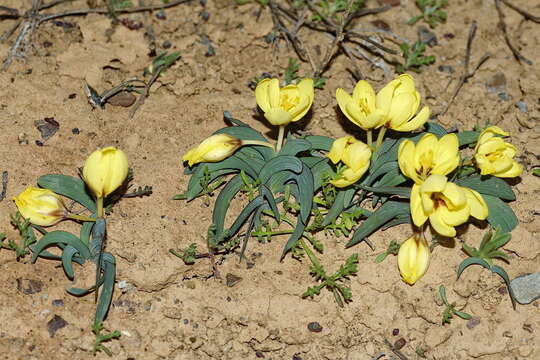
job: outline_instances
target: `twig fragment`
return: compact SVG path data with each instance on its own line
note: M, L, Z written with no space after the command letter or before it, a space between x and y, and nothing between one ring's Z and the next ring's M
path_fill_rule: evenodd
M8 182L8 171L6 170L2 172L2 190L0 194L0 201L1 201L6 197Z
M533 65L532 61L523 56L517 48L511 43L507 28L505 21L505 16L501 8L500 4L501 0L495 0L495 6L497 10L499 17L499 23L505 39L506 44L513 54L518 61L522 61L529 65ZM514 10L517 8L513 8ZM524 10L519 9L522 11Z
M476 34L477 26L476 20L472 22L468 37L465 56L464 69L463 73L460 78L458 83L450 99L443 110L436 114L432 116L436 117L442 115L446 113L458 94L461 89L468 79L474 76L477 71L484 62L488 60L491 55L488 53L484 54L472 71L469 71L471 53L472 51L472 44Z

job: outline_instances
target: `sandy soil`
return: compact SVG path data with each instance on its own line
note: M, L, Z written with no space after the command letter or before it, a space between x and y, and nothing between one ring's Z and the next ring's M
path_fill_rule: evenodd
M391 359L393 355L385 341L406 340L401 352L411 359L419 358L416 349L424 349L427 359L540 359L540 301L513 310L501 279L477 268L468 269L456 283L455 268L464 257L458 246L435 249L428 274L412 287L401 281L394 256L378 265L372 261L392 239L401 240L409 228L403 226L370 236L375 252L364 243L345 250L346 239L320 235L326 247L322 261L330 272L353 253L360 253L359 275L349 280L355 300L341 310L327 291L310 301L298 296L312 283L307 264L288 257L279 262L282 240L260 245L253 240L246 254L254 266L247 266L233 254L219 259L222 279L213 278L209 262L204 259L189 267L168 252L195 242L203 249L212 211L201 198L188 203L170 199L187 187L187 177L183 176L180 155L223 125L222 112L226 110L267 134L271 129L254 118L256 103L248 81L264 72L281 76L292 51L283 44L275 50L263 39L272 29L271 13L254 4L239 6L228 0L209 1L205 10L197 0L165 11L166 19L136 14L121 17L152 24L159 49L167 40L183 56L152 89L151 95L132 120L128 119L129 108L108 106L103 110L92 110L83 92L84 80L102 92L126 77L139 76L150 61L145 29L131 30L122 25L112 27L110 19L102 15L65 18L74 28L51 22L43 23L34 39L35 46L25 61L16 59L7 72L0 72L0 169L9 171L7 198L0 203L0 229L11 238L18 238L7 216L16 210L10 199L46 172L75 175L89 153L100 146L116 145L125 151L135 172L135 185L153 185L152 196L121 201L110 218L108 248L118 260L118 280L128 284L116 293L105 327L122 331L121 339L108 344L117 359ZM528 169L537 164L540 151L540 49L539 26L506 8L506 18L513 41L534 64L518 64L504 43L493 1L453 1L448 8L449 21L435 29L439 44L427 51L437 56L437 63L415 77L425 100L436 112L445 106L462 71L468 28L473 20L478 21L478 33L471 56L474 65L486 51L492 56L463 88L447 113L438 119L444 126L465 129L488 122L510 131ZM28 258L16 262L12 252L1 250L0 259L0 359L87 359L94 338L89 329L94 309L93 297L75 298L64 292L69 283L56 262L41 260L31 265ZM526 171L515 186L517 201L511 204L521 222L507 248L512 260L505 267L511 278L539 270L540 218L538 211L540 180ZM335 88L353 89L350 60L339 54L325 75L328 79L325 89L316 91L313 116L305 129L314 134L340 136L351 130L336 120ZM416 39L416 28L404 24L417 10L412 1L402 0L401 5L379 15L363 17L358 27L380 18L407 39ZM437 296L438 285L446 284L449 299L478 319L470 322L455 318L449 326L439 323L443 308ZM41 137L33 122L50 116L60 123L60 130L42 146L35 144ZM377 89L394 76L363 61L356 63ZM34 294L26 294L17 288L22 279L40 280L42 288ZM459 238L477 244L483 229L471 224ZM51 338L46 324L58 314L68 323ZM539 15L539 1L514 1ZM31 1L3 0L3 4L24 10ZM306 43L312 49L317 42L324 49L330 39L320 35ZM215 48L215 56L205 56L208 47L200 41L205 33ZM62 9L87 7L83 0L57 7ZM242 279L230 288L225 279L230 273ZM322 332L309 332L307 324L319 321ZM8 29L14 22L0 21L0 33ZM0 44L1 57L7 54L10 42ZM453 74L438 70L440 65L452 66ZM207 22L198 14L204 10L211 15ZM527 103L527 111L519 110L518 100ZM75 229L67 221L58 228ZM302 64L301 74L309 71L309 64ZM96 358L108 358L101 352ZM379 6L372 0L369 7Z

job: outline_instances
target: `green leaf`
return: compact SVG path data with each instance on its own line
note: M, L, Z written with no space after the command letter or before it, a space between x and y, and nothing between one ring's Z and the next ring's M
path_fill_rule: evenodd
M116 268L115 261L114 257L111 254L107 253L103 255L103 277L104 279L101 293L97 304L95 318L95 323L102 322L104 321L110 306L112 298L114 288Z
M455 310L454 309L454 314L461 318L465 320L469 320L473 317L470 314L463 312Z
M78 250L70 245L69 245L64 248L64 249L62 253L62 262L64 270L67 276L70 280L73 280L74 274L73 266L72 264L73 256L78 253Z
M280 215L278 207L277 209L277 204L275 199L272 193L266 185L262 184L259 187L259 191L260 195L264 197L264 198L268 204L278 224L280 223Z
M274 174L283 172L284 171L290 171L298 174L303 170L303 165L301 161L297 158L293 156L284 155L280 155L275 157L266 163L266 164L261 170L258 176L261 182L261 183L265 184Z
M507 287L514 311L516 308L516 303L515 296L513 292L512 288L510 285L510 280L508 276L508 275L504 269L498 266L495 265L491 267L491 271L499 275L504 281Z
M286 155L290 155L293 156L298 154L299 153L309 150L311 147L311 143L306 140L302 139L291 139L286 141L286 142L278 154L278 156Z
M470 188L477 191L481 194L486 195L490 195L495 196L504 200L515 200L515 195L511 187L503 180L499 178L492 176L487 176L475 175L473 176L457 180L456 183L461 186Z
M88 246L90 242L90 236L92 229L94 225L94 222L84 222L81 228L80 233L80 238L83 243Z
M96 210L96 206L94 201L86 191L85 183L80 179L60 174L50 174L39 177L37 182L40 187L51 190L56 193L67 197L79 203L94 213Z
M310 142L311 146L312 149L317 150L321 150L329 152L331 148L334 141L334 139L324 136L306 136L305 139L306 141Z
M426 122L425 126L426 132L431 133L435 135L439 138L449 133L442 126L437 123L431 122Z
M439 288L439 295L441 299L446 306L450 306L449 305L446 294L446 290L444 285L440 285Z
M459 141L459 145L460 147L472 144L477 142L480 132L476 131L461 131L463 132L458 132L457 135Z
M78 252L83 258L88 259L91 257L90 251L86 245L78 238L74 235L68 232L62 231L54 231L48 233L41 238L35 245L32 250L33 251L32 260L33 264L42 251L47 247L52 245L56 245L59 243L63 244L70 245L75 248Z
M241 176L238 174L233 177L221 191L217 197L214 207L213 214L213 223L216 227L216 238L220 241L223 237L224 225L224 221L229 207L232 200L240 190L243 186L243 182Z
M468 267L472 265L479 265L487 269L490 269L490 265L484 260L480 258L474 257L470 257L462 261L458 267L457 275L457 279L458 281L463 271Z
M268 143L268 140L259 132L248 126L231 126L220 129L213 134L227 134L242 140L253 140L260 141ZM264 146L250 145L250 147L254 149L260 153L262 159L267 160L271 159L274 155L274 151L270 147Z
M232 237L236 234L251 215L255 211L265 202L264 196L259 196L254 199L243 209L229 229L228 228L227 233L228 237Z
M516 216L511 208L504 202L497 197L489 195L482 195L487 205L489 210L489 214L487 220L492 227L496 228L500 226L502 232L509 233L517 226L519 222Z
M340 214L342 213L346 206L345 203L346 193L353 193L353 195L356 190L353 188L343 190L343 189L338 190L336 197L333 203L323 221L321 225L326 226L330 224L337 219Z
M382 186L378 187L372 187L359 184L358 187L359 187L364 190L376 193L379 193L391 195L396 195L400 196L404 198L410 198L411 188L407 187Z
M300 216L304 224L308 224L308 219L310 215L313 204L314 190L314 182L312 174L310 170L306 165L302 165L302 170L299 174L295 174L294 177L296 183L299 190L298 194L295 196L300 206Z
M92 229L92 237L90 245L90 249L94 260L98 265L97 259L100 255L102 251L105 238L106 234L106 222L104 218L98 218L95 223Z
M388 201L367 218L355 232L352 239L347 243L346 248L355 245L371 234L385 224L396 217L408 215L410 212L410 207L409 203L393 201Z

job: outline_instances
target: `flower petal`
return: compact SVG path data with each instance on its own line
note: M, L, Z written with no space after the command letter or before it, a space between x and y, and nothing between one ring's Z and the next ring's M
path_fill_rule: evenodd
M486 219L489 213L489 210L486 203L481 194L474 190L469 188L464 187L463 189L466 195L468 203L470 207L470 215L477 219L482 220Z
M428 216L424 211L420 194L420 185L414 184L411 191L410 204L411 217L415 225L419 227L424 224L428 217Z
M430 111L429 107L425 106L415 117L404 123L399 126L392 128L393 130L403 132L407 132L415 130L423 126L430 116Z

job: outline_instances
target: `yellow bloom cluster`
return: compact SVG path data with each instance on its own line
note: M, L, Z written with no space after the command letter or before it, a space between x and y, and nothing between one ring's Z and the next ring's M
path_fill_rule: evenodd
M481 171L481 175L490 175L507 178L516 177L520 176L524 167L513 159L517 152L515 146L504 141L500 136L508 136L509 134L496 126L492 126L485 129L480 135L475 148L475 160L478 167Z
M63 219L67 216L68 212L60 196L50 190L46 189L36 188L32 186L28 186L20 195L14 197L13 199L19 211L24 218L29 220L33 224L43 226L50 226L55 224Z
M403 74L389 83L376 94L374 90L367 81L362 80L357 83L351 97L344 89L338 88L336 92L336 98L339 106L344 115L353 123L365 130L376 129L383 126L401 132L406 132L414 130L420 127L428 120L430 113L429 107L425 106L417 113L420 103L420 96L415 87L414 79L409 74Z

